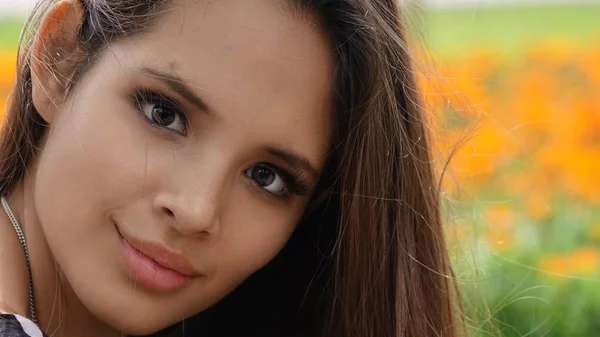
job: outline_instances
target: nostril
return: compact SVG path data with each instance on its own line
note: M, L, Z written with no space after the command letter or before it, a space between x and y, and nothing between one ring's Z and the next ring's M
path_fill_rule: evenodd
M175 218L175 214L174 213L171 209L167 208L164 208L164 210L167 216L174 218Z
M216 206L214 200L197 200L198 195L186 198L183 194L179 196L175 195L162 194L156 196L153 201L153 208L157 217L166 224L181 233L188 235L197 235L203 233L199 236L208 236L215 233L219 221ZM202 197L207 196L203 193Z

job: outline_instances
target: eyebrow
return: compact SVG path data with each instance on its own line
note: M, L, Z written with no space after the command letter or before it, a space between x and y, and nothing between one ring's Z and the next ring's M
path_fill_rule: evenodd
M209 107L201 98L196 95L193 91L186 83L183 79L176 75L147 67L141 68L141 72L162 82L168 86L172 90L179 94L190 103L200 110L208 113L212 110Z
M156 69L145 67L141 69L142 73L159 80L179 94L197 108L208 113L211 110L207 104L199 97L195 94L182 78L174 74L168 73ZM267 148L267 152L274 156L278 157L294 168L298 168L308 173L314 181L318 180L319 172L305 157L277 148L271 147Z
M289 165L293 167L307 172L311 177L314 181L318 180L319 175L319 171L313 166L310 163L307 159L303 157L281 149L270 147L265 150L272 155L278 157L284 161Z

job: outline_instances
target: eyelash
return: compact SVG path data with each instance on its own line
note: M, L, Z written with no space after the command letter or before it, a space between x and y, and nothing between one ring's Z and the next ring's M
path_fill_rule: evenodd
M142 117L153 127L170 132L175 132L186 136L188 128L188 121L186 116L179 104L176 103L175 100L153 90L149 89L137 89L131 96L134 105ZM151 104L155 104L159 106L164 107L176 114L183 122L183 132L176 131L172 129L158 124L146 116L143 110L143 105L148 103Z
M302 196L306 195L309 189L309 185L301 175L293 173L284 169L268 163L263 162L254 165L243 171L245 171L253 167L265 167L271 170L276 174L280 175L286 186L286 192L280 195L270 192L256 184L263 192L269 195L279 199L284 199L288 198L292 194Z
M188 121L186 115L178 104L172 99L162 94L150 89L137 89L130 97L139 113L151 126L167 132L174 132L185 135L187 134L188 126ZM268 163L258 163L247 169L245 171L253 167L262 166L274 171L274 173L280 175L286 186L286 190L284 194L279 195L268 191L256 183L256 186L262 191L272 197L279 199L286 199L292 194L301 196L306 195L310 187L308 183L299 175ZM179 132L174 130L157 124L147 117L143 110L143 103L155 104L166 107L179 116L182 120L184 124L184 132Z

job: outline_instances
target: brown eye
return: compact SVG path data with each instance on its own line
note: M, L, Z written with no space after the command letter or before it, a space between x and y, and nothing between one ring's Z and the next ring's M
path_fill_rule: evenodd
M177 105L159 94L152 92L141 92L136 95L136 100L140 111L152 124L162 128L170 129L176 132L184 134L186 131L186 122L185 115Z
M277 172L270 168L264 165L256 165L246 170L245 174L253 180L261 187L271 193L277 195L281 195L285 194L287 190L286 185L283 179Z
M167 126L174 122L177 117L177 115L173 112L168 109L163 108L165 107L154 105L152 107L151 114L153 122L154 122L162 126Z
M142 106L142 111L151 122L159 126L172 129L175 131L182 133L185 131L185 124L181 116L169 108L159 104L149 103L143 103Z

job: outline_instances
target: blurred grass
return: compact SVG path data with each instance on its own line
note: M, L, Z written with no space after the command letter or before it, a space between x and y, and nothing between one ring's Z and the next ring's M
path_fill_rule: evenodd
M16 47L22 27L24 22L24 18L2 18L0 21L0 50L5 49L13 49Z
M464 8L441 10L415 10L408 16L412 26L426 42L427 47L444 58L453 58L458 57L474 49L480 49L493 51L504 57L512 57L519 56L520 51L549 39L556 40L566 40L585 46L600 42L600 4L590 5L582 4L578 5L548 5L544 6L532 5Z

